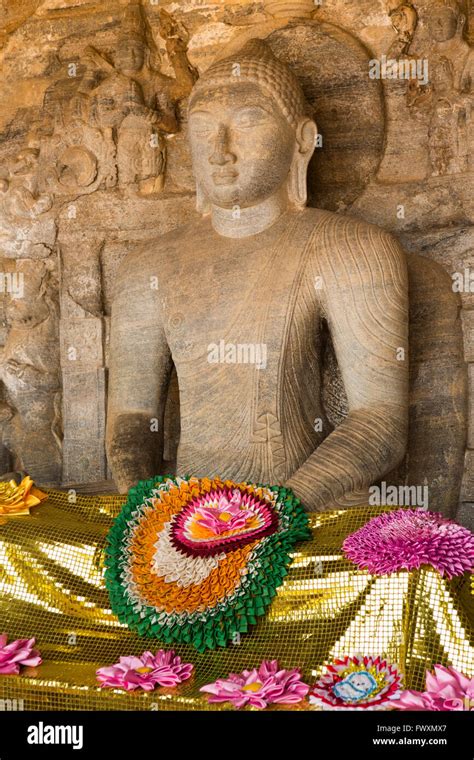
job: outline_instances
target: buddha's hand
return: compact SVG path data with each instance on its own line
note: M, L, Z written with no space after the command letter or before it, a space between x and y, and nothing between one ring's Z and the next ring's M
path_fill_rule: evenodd
M300 499L301 503L308 513L321 513L331 509L333 499L331 494L317 487L309 487L296 475L285 482L284 486L292 491L296 497Z

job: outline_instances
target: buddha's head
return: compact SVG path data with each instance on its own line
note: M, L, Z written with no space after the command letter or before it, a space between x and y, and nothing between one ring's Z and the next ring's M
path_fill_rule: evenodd
M460 3L455 0L435 0L429 9L429 18L428 25L432 38L437 42L446 42L452 39L457 35L462 35L462 30L465 22L465 18Z
M308 164L314 150L317 132L315 123L308 115L307 105L299 83L289 68L275 57L269 47L260 40L252 40L231 57L213 64L194 86L189 103L189 135L197 190L198 210L205 213L214 207L231 209L236 206L243 208L255 206L286 188L288 196L288 205L303 209L306 203L306 177Z

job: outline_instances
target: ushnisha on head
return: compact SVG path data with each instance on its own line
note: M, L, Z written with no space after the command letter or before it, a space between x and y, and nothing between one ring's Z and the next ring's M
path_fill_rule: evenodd
M461 4L456 0L434 0L428 10L428 24L431 35L436 42L446 42L457 36L461 37L466 19Z
M278 194L284 196L287 207L304 208L307 200L306 181L307 167L316 145L317 127L308 114L308 107L299 83L289 67L275 57L268 45L259 40L251 40L237 53L212 65L195 84L189 101L189 133L197 191L197 209L206 214L213 208L231 209L237 207L244 209L256 206Z

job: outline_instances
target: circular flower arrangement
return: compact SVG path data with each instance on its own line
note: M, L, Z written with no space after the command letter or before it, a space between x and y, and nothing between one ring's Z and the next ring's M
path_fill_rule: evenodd
M371 573L379 575L389 574L404 569L412 570L429 564L449 579L474 569L474 534L467 529L437 514L415 509L400 509L396 511L385 513L374 518L344 541L343 550L346 556L361 568L366 569Z
M327 666L327 673L318 680L311 690L309 700L311 704L321 709L330 711L339 710L380 710L393 709L396 705L394 701L400 699L401 689L401 675L395 665L390 665L379 657L376 658L359 655L335 660L331 665Z
M130 490L126 504L110 530L106 552L106 581L113 610L121 621L144 636L157 637L165 642L191 643L200 651L226 645L239 633L244 633L267 608L286 574L291 559L289 554L296 541L310 538L307 518L299 502L288 489L276 486L267 487L216 479L157 478L141 482Z

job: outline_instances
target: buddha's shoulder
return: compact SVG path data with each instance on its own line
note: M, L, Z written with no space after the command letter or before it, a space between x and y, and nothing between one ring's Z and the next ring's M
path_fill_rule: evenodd
M123 281L132 281L148 279L153 276L159 277L160 273L169 265L170 261L175 261L183 256L187 249L192 256L192 241L201 236L207 229L208 225L200 218L197 218L190 223L183 225L153 239L139 242L125 257L120 264L117 275L117 279Z
M319 209L311 208L306 208L301 215L302 220L313 232L317 238L322 237L329 234L333 236L333 242L342 243L348 242L353 243L354 235L361 236L364 240L371 239L384 242L388 240L395 240L394 236L382 228L357 217L346 214Z
M302 215L302 222L306 224L313 243L314 252L325 251L333 256L343 256L345 260L358 259L363 256L366 261L374 260L385 260L392 257L404 262L406 255L397 239L389 232L382 228L351 215L317 209L307 208Z

